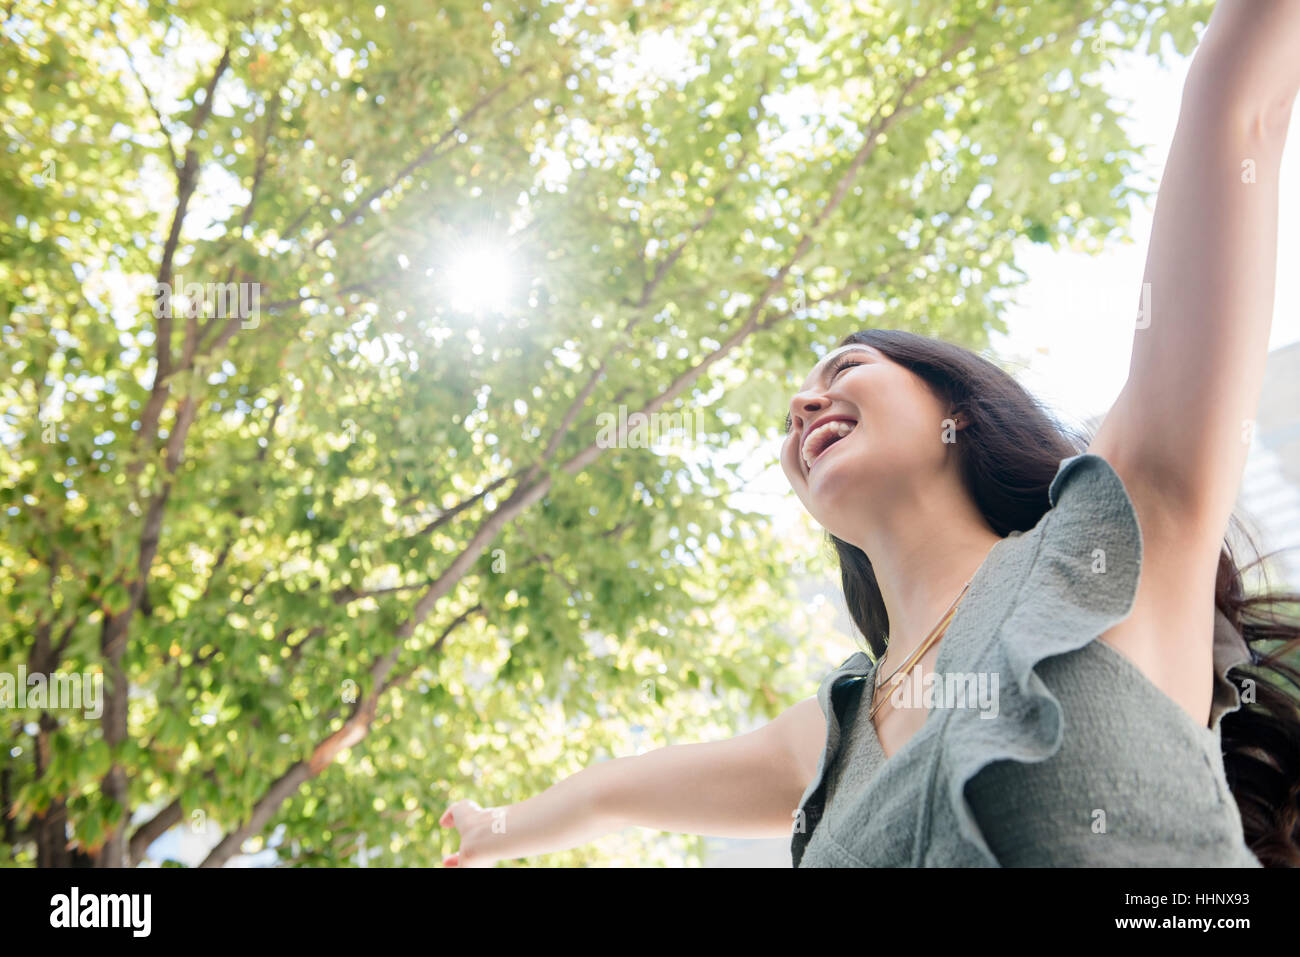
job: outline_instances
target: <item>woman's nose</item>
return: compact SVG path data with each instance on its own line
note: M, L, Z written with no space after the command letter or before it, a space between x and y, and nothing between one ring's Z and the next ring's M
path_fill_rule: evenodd
M804 420L822 411L830 405L830 401L823 396L812 393L799 393L792 401L791 413L795 418Z

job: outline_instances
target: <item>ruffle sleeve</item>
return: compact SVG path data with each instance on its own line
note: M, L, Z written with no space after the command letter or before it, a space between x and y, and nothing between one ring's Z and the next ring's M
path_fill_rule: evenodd
M1252 661L1251 652L1240 631L1234 627L1227 617L1216 608L1213 651L1214 661L1214 688L1209 728L1217 734L1224 715L1237 711L1242 705L1239 689L1227 676L1227 672L1238 665L1247 664Z
M825 782L827 769L837 757L841 744L842 731L834 693L842 680L861 677L869 673L872 667L870 658L861 650L851 655L838 667L825 676L820 682L817 697L826 722L826 740L813 779L807 786L799 802L799 814L793 829L791 847L793 867L798 868L812 831L817 827L823 814L825 802Z
M964 793L967 783L988 764L1005 759L1026 763L1043 762L1059 751L1065 726L1061 704L1034 668L1045 659L1080 649L1128 616L1135 600L1143 554L1142 536L1133 503L1118 474L1103 457L1086 452L1063 460L1049 488L1050 508L1035 528L1022 538L1023 575L1000 624L964 665L979 673L998 676L998 714L993 720L973 709L954 709L943 732L942 768L933 799L947 802L963 839L971 844L987 866L998 865ZM1217 741L1219 720L1242 704L1236 687L1225 675L1232 666L1251 660L1247 646L1226 618L1216 611L1214 660L1215 682L1211 727L1201 729Z

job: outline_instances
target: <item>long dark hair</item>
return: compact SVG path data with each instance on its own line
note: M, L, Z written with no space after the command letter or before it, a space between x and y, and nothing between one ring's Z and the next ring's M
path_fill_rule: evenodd
M1214 603L1241 634L1251 651L1252 663L1231 669L1227 676L1241 689L1251 680L1255 698L1222 717L1220 727L1226 777L1239 809L1248 846L1264 866L1300 866L1300 698L1285 686L1300 690L1300 671L1282 659L1300 648L1300 594L1271 591L1247 596L1242 573L1272 556L1263 556L1235 512L1229 523L1249 542L1257 557L1252 563L1239 567L1226 536L1219 558ZM1063 459L1086 451L1092 436L1060 422L1009 374L977 353L956 345L901 330L870 329L848 335L839 345L868 344L922 379L955 413L964 412L968 421L956 446L963 482L989 525L999 536L1032 529L1050 508L1048 491ZM889 630L885 607L871 563L862 550L827 533L839 558L843 590L851 617L877 659L887 648ZM1279 643L1268 653L1260 646Z

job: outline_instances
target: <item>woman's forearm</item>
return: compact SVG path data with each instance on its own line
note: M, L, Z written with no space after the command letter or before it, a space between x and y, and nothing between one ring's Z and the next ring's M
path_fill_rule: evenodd
M599 799L615 826L637 826L676 833L729 838L771 838L790 837L795 813L805 785L800 765L770 726L721 741L674 745L610 762L609 774L599 782Z
M757 730L721 741L670 746L592 765L562 780L536 796L516 804L484 809L469 801L458 802L443 815L439 824L456 826L462 834L457 866L485 866L497 861L533 856L574 848L629 825L706 836L756 838L789 837L800 797L812 772L807 753L824 741L824 723L802 721L798 749L789 744L790 727L779 719ZM812 698L787 711L788 715L805 715L817 702Z
M499 811L500 823L495 826L509 835L504 844L513 858L577 847L607 833L633 825L671 832L720 837L767 838L789 836L802 786L791 761L769 733L752 733L721 741L674 745L591 765L532 798Z
M605 809L602 797L612 778L620 773L618 759L593 765L563 779L539 794L515 804L489 810L491 825L482 836L484 850L495 859L501 860L527 857L571 849L590 842L622 826Z

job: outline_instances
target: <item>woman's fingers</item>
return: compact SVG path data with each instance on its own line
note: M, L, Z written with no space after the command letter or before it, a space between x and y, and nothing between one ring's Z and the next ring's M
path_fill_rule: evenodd
M456 812L470 810L481 813L482 809L475 801L467 799L455 802L448 807L439 819L440 827L458 827L456 820ZM459 850L443 857L443 867L461 867L460 854ZM466 823L473 819L468 818ZM462 832L462 841L465 836Z
M454 826L454 813L457 808L469 808L479 812L483 809L474 801L469 799L465 799L460 801L455 802L447 808L443 815L439 819L439 825L445 827L449 825Z

